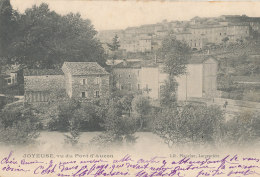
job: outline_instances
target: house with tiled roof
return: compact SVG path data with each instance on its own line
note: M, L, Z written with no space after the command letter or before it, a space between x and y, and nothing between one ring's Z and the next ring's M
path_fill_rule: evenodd
M24 94L25 98L25 102L31 103L38 102L45 102L49 101L50 97L50 94L55 91L61 91L65 89L65 84L64 75L62 71L57 69L25 69L23 75L24 73L24 89L25 93Z
M162 68L160 64L156 63L155 64L153 60L134 61L130 61L124 60L124 61L118 64L113 67L114 81L117 88L122 94L131 93L140 93L153 99L159 99L160 95L160 86L163 85L167 77L167 74L162 71Z
M66 92L70 98L87 99L97 98L102 97L106 97L109 93L109 74L105 69L95 62L65 62L62 67L62 71L64 72L65 80L65 84Z
M62 69L28 69L24 70L24 82L25 98L25 102L32 103L44 102L48 102L52 93L63 92L67 94L71 98L75 98L81 101L105 96L109 94L109 73L105 69L95 62L65 62L62 67Z

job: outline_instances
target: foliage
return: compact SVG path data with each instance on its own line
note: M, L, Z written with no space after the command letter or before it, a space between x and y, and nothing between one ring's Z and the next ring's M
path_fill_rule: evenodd
M15 35L10 31L12 38L11 43L9 47L12 52L10 57L13 62L17 62L31 68L51 68L60 67L64 61L95 61L104 66L105 64L104 51L99 41L95 37L96 33L97 33L89 20L85 20L81 18L80 14L74 14L60 15L55 12L50 10L47 4L44 3L38 6L34 5L32 8L26 9L25 14L19 14L19 18L15 18L17 25Z
M113 57L112 55L113 63L111 64L114 64L114 60L117 59L118 55L119 55L118 50L120 46L120 41L119 43L118 37L116 34L113 39L111 44L107 43L107 45L110 51L112 51L113 55L112 53Z
M147 120L147 115L150 113L151 109L150 101L147 97L141 96L137 96L133 99L132 104L132 108L135 115L139 120L140 124L140 128L138 129L142 129L143 127L144 122L148 121Z
M125 142L126 143L131 143L129 144L135 143L137 138L134 134L136 131L136 122L135 118L129 117L119 117L116 119L112 119L110 116L110 120L108 117L106 120L104 124L106 125L106 131L94 138L93 138L91 142L96 145L102 147L106 146L121 145Z
M40 123L34 113L34 110L30 107L25 106L21 105L15 105L13 106L8 106L4 108L0 114L0 119L1 117L0 124L0 141L7 144L26 144L34 142L34 141L39 135L39 131L41 126Z
M219 107L211 106L207 107L207 106L198 105L194 104L189 104L179 108L174 109L170 108L165 108L160 112L158 113L154 123L154 132L163 138L168 145L177 144L193 143L194 144L214 143L216 139L221 136L220 132L220 128L222 123L224 119L223 114Z
M17 26L16 20L17 14L12 8L11 3L10 5L10 0L1 0L0 3L0 27L1 25L0 32L0 64L5 64L1 62L8 56L9 46L13 39L12 38L15 34L15 30Z
M162 46L158 51L158 59L162 60L164 62L165 66L165 71L171 75L172 76L176 76L184 74L186 70L186 65L187 65L190 58L190 55L191 51L189 47L186 43L182 43L181 41L176 40L176 38L170 35L169 35L163 40L162 45Z
M54 130L65 131L69 131L73 128L79 129L79 131L86 131L99 130L101 129L99 124L102 122L102 117L105 111L104 112L105 107L103 107L89 103L79 103L78 101L71 99L72 100L67 100L59 103L51 104L53 106L49 106L45 109L49 109L48 114L44 113L43 112L44 117L49 117L49 124L48 122L49 129ZM74 122L78 122L79 124L77 127Z
M243 96L243 100L247 101L260 102L260 89L251 89L249 90L244 90Z
M65 138L65 143L70 144L73 146L76 146L74 145L78 144L80 135L80 126L82 117L81 119L80 114L80 110L79 112L78 110L79 114L76 115L78 116L72 117L69 121L69 134L64 134Z
M0 97L0 112L1 110L4 106L6 103L6 98L1 96Z
M123 111L128 113L128 116L130 116L132 109L132 101L134 98L135 97L131 94L127 95L126 95L122 97L119 101L120 104L122 108L122 112Z
M78 100L72 99L66 96L63 91L54 91L50 96L51 99L49 100L48 104L38 105L33 105L37 111L37 116L50 130L65 131L71 131L71 127L74 126L73 122L79 122L79 128L78 126L79 131L94 131L101 130L100 122L101 124L107 111L107 104L105 99L99 99L80 103Z
M120 41L119 43L118 37L119 36L115 35L112 41L112 44L107 44L107 45L111 51L117 51L118 50L120 46Z
M108 146L121 144L124 142L130 143L134 143L137 138L134 135L137 129L136 126L136 119L132 117L124 116L123 115L122 110L122 106L120 100L111 100L108 104L107 111L103 121L102 127L104 127L105 131L100 135L94 138L93 137L92 143L102 147L105 145Z
M221 40L225 43L229 41L229 39L230 38L226 37Z
M227 122L225 126L225 139L227 144L231 145L242 146L251 144L259 140L260 134L260 120L259 113L255 112L241 112L241 113L232 119Z
M162 86L160 94L160 103L162 107L175 107L177 102L176 94L178 86L177 84L178 84L173 77L169 76L168 78Z

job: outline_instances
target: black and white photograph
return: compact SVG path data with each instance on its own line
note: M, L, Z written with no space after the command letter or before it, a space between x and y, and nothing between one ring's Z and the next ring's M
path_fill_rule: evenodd
M260 177L260 2L254 1L169 1L99 0L0 0L0 177L81 177L85 176L100 177L166 177L170 176L183 177Z

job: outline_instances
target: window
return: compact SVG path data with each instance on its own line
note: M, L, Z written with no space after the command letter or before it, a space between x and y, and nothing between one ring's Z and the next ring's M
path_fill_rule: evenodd
M119 73L118 77L120 78L121 76Z
M125 89L124 88L122 84L121 86L121 90Z
M83 85L86 85L86 79L83 79L82 82Z
M130 90L132 90L132 85L130 84L128 84L128 90L132 91Z
M87 83L87 79L83 79L79 82L81 82L81 85L86 85Z
M9 85L11 83L11 79L9 79L7 81Z
M130 73L129 75L129 79L131 77Z
M95 94L95 95L98 99L100 96L99 91L96 91Z
M81 95L82 98L86 98L86 92L82 92Z
M96 78L95 79L95 84L100 84L101 80L101 79L102 78L98 77Z
M138 90L140 90L140 84L138 84Z

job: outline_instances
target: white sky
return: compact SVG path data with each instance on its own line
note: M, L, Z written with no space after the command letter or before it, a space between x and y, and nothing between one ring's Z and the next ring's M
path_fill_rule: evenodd
M130 26L138 26L144 24L150 24L160 22L164 19L170 20L189 20L195 16L206 17L213 17L223 15L240 15L245 14L249 16L260 16L260 2L252 1L254 2L188 2L152 1L113 1L93 1L79 0L81 1L73 0L11 0L11 3L14 9L24 12L25 9L30 7L34 4L39 4L42 2L48 3L51 10L55 10L58 14L66 14L70 12L79 12L83 18L87 18L90 19L97 30L116 29L124 29Z

